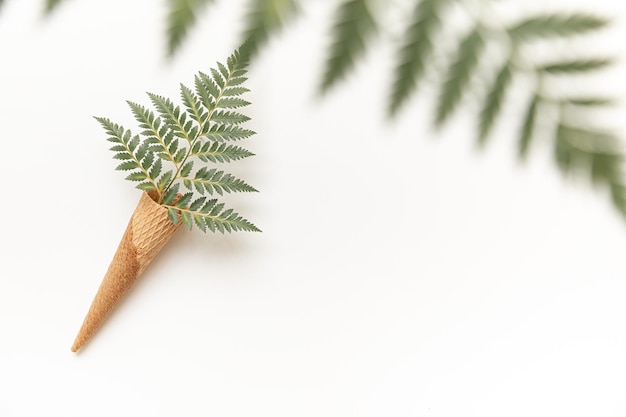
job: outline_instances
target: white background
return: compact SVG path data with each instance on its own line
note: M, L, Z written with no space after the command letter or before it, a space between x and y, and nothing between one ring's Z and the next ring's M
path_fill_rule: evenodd
M235 48L241 27L241 2L222 1L208 9L173 62L164 59L164 3L147 1L67 1L49 20L41 17L42 2L8 0L0 12L1 229L0 310L0 416L207 416L218 417L395 416L626 416L626 280L624 258L626 227L601 191L564 181L554 168L548 146L539 147L524 167L515 161L515 145L526 89L513 93L487 150L477 153L474 146L475 116L469 105L441 132L431 131L433 89L426 86L393 123L384 118L393 54L391 40L401 31L394 23L403 16L387 16L385 32L350 78L321 100L316 95L334 2L306 1L301 18L263 51L250 71L250 128L259 133L244 144L258 155L228 167L260 190L258 194L233 196L228 202L264 230L262 234L204 235L198 231L178 233L99 333L79 355L69 349L140 194L116 171L104 134L91 115L107 116L132 128L133 121L124 99L148 103L145 90L176 97L179 82L191 83L194 72L207 69ZM611 52L626 58L626 5L622 0L508 2L514 11L574 7L606 13L614 19L614 26L585 46L583 53ZM626 66L620 61L615 69L598 78L596 87L626 98ZM602 121L625 136L625 109L620 107Z

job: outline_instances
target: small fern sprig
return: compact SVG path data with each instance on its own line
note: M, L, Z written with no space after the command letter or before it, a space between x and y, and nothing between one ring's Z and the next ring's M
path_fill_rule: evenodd
M217 67L210 70L210 75L200 72L195 77L194 89L180 84L182 106L176 105L171 99L148 92L153 109L133 102L127 102L142 131L137 135L106 118L95 117L108 134L108 140L113 143L114 158L122 161L115 169L129 172L126 180L138 182L137 188L151 193L156 201L168 210L168 217L175 224L181 222L190 229L194 226L205 232L260 231L256 226L214 198L206 198L211 195L238 192L256 192L257 190L242 180L217 168L208 168L207 163L225 163L246 158L255 155L242 147L228 143L248 138L256 133L241 126L250 119L237 110L251 104L241 97L249 90L242 85L246 82L247 61L238 50L228 58L226 64L217 63ZM181 195L181 187L188 191Z

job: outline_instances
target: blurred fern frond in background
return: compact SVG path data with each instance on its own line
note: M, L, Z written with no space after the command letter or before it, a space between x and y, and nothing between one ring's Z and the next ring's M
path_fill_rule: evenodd
M567 178L575 174L605 188L619 212L626 218L626 186L622 172L624 156L618 136L587 124L591 118L580 117L581 113L614 104L613 98L593 94L577 96L555 94L550 86L557 83L561 76L576 76L578 84L584 83L586 74L608 68L614 60L610 57L588 54L540 63L527 49L528 45L554 40L569 39L573 41L607 27L608 20L589 13L540 14L510 22L499 21L489 1L449 0L407 0L406 4L376 0L339 0L330 29L332 39L319 85L320 92L325 93L334 87L352 71L359 59L364 57L368 47L381 31L377 29L384 25L383 18L390 9L409 5L410 9L398 40L393 40L396 54L387 108L390 117L396 116L406 105L429 73L444 74L439 80L439 92L435 100L433 125L439 127L448 122L468 96L478 99L476 142L480 146L486 145L508 99L511 88L519 78L531 79L526 108L520 115L521 129L517 134L519 159L525 160L538 134L538 119L545 123L546 115L551 115L551 129L542 129L541 135L550 130L555 164ZM241 36L242 54L252 57L272 35L294 19L300 9L298 0L248 0L244 29ZM213 0L167 0L167 55L173 57L200 14ZM445 24L449 17L460 10L469 22L468 29L459 38L455 32L458 28ZM441 54L439 43L454 38L458 45L443 59L447 68L436 68L435 52ZM492 74L487 87L477 88L474 79L483 74ZM45 10L49 12L55 9L63 0L45 0Z

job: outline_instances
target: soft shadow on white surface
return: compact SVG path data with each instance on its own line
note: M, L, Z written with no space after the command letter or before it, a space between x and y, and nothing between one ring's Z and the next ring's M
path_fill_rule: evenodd
M84 352L75 356L69 349L140 195L114 168L103 132L90 116L101 115L134 127L125 99L146 102L145 90L176 97L178 84L223 59L236 44L239 9L233 3L212 9L173 63L163 60L162 5L141 10L145 2L68 1L49 21L40 20L35 2L6 1L0 15L0 117L3 122L3 160L0 170L7 191L0 212L3 219L0 288L0 416L210 416L214 417L399 416L623 416L626 411L625 269L626 227L601 194L563 181L553 168L548 149L538 149L528 165L520 168L514 158L515 120L500 124L486 152L474 152L473 117L464 113L437 135L430 130L432 104L428 86L395 123L384 119L391 49L378 44L353 76L322 100L314 97L333 3L308 3L303 17L263 52L250 72L251 128L259 134L246 143L258 156L232 165L232 169L262 192L233 197L230 203L264 230L262 234L212 235L180 231ZM616 48L623 53L626 7L610 0L578 3L582 8L614 11ZM611 85L620 94L626 94L623 76ZM623 117L612 122L623 131Z

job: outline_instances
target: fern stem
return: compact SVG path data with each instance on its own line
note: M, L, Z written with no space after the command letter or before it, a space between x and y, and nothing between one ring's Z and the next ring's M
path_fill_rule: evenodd
M188 149L184 158L180 164L176 169L175 173L167 186L164 190L159 199L158 203L161 204L163 203L163 196L170 188L174 184L176 180L180 179L179 175L182 168L186 163L188 159L193 153L194 146L201 137L205 127L207 125L211 122L212 115L218 107L219 102L228 86L229 82L232 77L234 70L229 72L228 76L225 80L224 85L215 101L215 105L210 111L204 123L198 126L198 132L193 140L189 140L190 144Z

